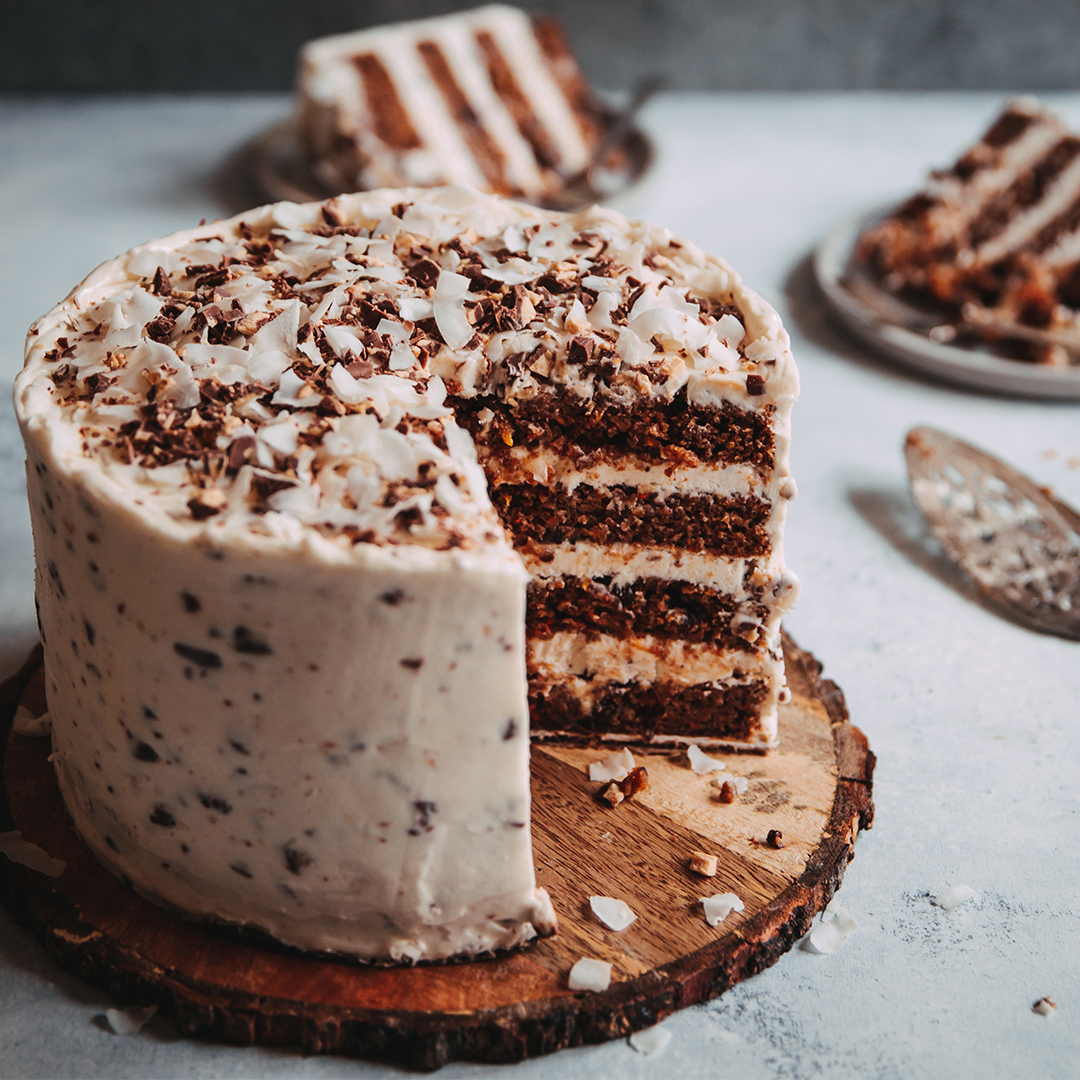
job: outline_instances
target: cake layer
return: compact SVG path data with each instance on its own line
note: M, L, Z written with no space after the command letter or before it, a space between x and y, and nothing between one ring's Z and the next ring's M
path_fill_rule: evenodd
M759 717L770 690L763 681L719 687L711 683L689 686L683 683L623 684L605 683L598 689L583 679L570 679L546 686L536 680L530 682L529 704L535 738L563 737L577 740L683 744L695 741L703 745L734 744L767 746L773 743L761 736Z
M603 489L580 485L570 493L555 489L526 485L500 485L492 491L492 498L504 525L517 543L559 544L586 541L598 544L636 542L651 545L667 545L690 551L742 558L769 554L768 520L771 506L760 498L744 495L720 496L673 493L663 497L626 486Z
M773 409L768 405L753 411L725 402L718 406L692 403L684 386L666 400L662 390L667 378L658 381L656 396L601 399L590 409L582 410L580 393L569 389L551 389L531 397L527 411L516 408L516 403L485 395L454 402L456 419L486 448L486 454L497 457L517 447L540 448L569 459L587 458L600 463L658 463L679 468L694 467L702 463L749 464L770 470L775 462Z
M768 619L769 609L763 603L742 602L722 590L688 582L645 578L618 587L601 580L573 577L533 579L527 590L527 636L533 640L548 640L565 630L590 635L601 634L622 639L647 635L693 643L710 642L735 651L748 651L759 644L762 624Z

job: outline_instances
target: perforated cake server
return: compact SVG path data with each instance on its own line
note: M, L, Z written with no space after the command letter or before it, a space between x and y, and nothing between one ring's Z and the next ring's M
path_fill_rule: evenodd
M1006 610L1017 622L1039 631L1080 641L1080 515L1031 480L999 460L939 430L917 426L906 435L905 452L912 495L945 551L977 584L990 601Z

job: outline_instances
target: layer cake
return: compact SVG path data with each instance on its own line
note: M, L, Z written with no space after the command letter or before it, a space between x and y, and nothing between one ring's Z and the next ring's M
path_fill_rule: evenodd
M797 589L782 560L790 412L798 380L779 317L725 265L665 232L596 207L571 217L458 188L380 190L310 205L277 204L145 245L101 267L31 329L15 402L27 445L39 607L58 782L78 830L100 859L145 894L188 914L256 927L289 944L379 960L436 959L511 947L555 928L549 898L535 885L529 837L528 734L540 736L639 743L772 746L785 687L778 626Z

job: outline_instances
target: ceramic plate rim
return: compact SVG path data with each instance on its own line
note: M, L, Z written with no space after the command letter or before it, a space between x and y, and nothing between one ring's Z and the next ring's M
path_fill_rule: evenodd
M852 260L856 241L861 231L895 207L879 207L849 216L834 227L815 248L812 258L814 275L830 307L846 326L865 342L907 366L955 384L1013 396L1045 399L1080 400L1080 365L1067 369L1040 367L978 351L933 341L907 328L891 323L844 286L843 277ZM882 291L882 297L895 303L895 299Z

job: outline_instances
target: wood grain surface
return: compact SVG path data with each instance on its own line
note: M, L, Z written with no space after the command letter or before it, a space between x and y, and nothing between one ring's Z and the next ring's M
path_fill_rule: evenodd
M635 756L649 771L649 789L613 809L599 800L585 769L611 750L533 745L533 838L539 881L551 893L560 921L560 935L511 954L457 964L370 967L286 949L271 942L181 920L138 896L100 866L73 832L48 762L49 741L8 734L15 707L21 701L35 714L45 710L40 653L0 689L0 747L4 748L0 811L0 831L15 829L68 866L56 880L0 857L0 897L17 918L32 928L61 966L106 989L122 1004L155 1004L187 1034L240 1044L263 1043L390 1061L428 1070L458 1058L501 1063L621 1036L656 1023L675 1010L707 999L773 963L805 933L840 883L859 830L871 827L873 756L862 733L849 722L840 689L821 678L818 661L787 640L784 648L794 701L781 708L781 747L766 754L723 754L730 772L748 779L747 791L733 804L720 803L710 777L693 774L682 752ZM570 992L567 972L582 955L607 960L614 966L611 988L600 994ZM598 921L588 905L591 894L622 898L637 914L636 923L616 934ZM746 905L716 928L707 926L699 897L733 891ZM699 878L687 869L693 850L718 856L717 877ZM777 850L764 843L771 828L782 831L784 847Z

